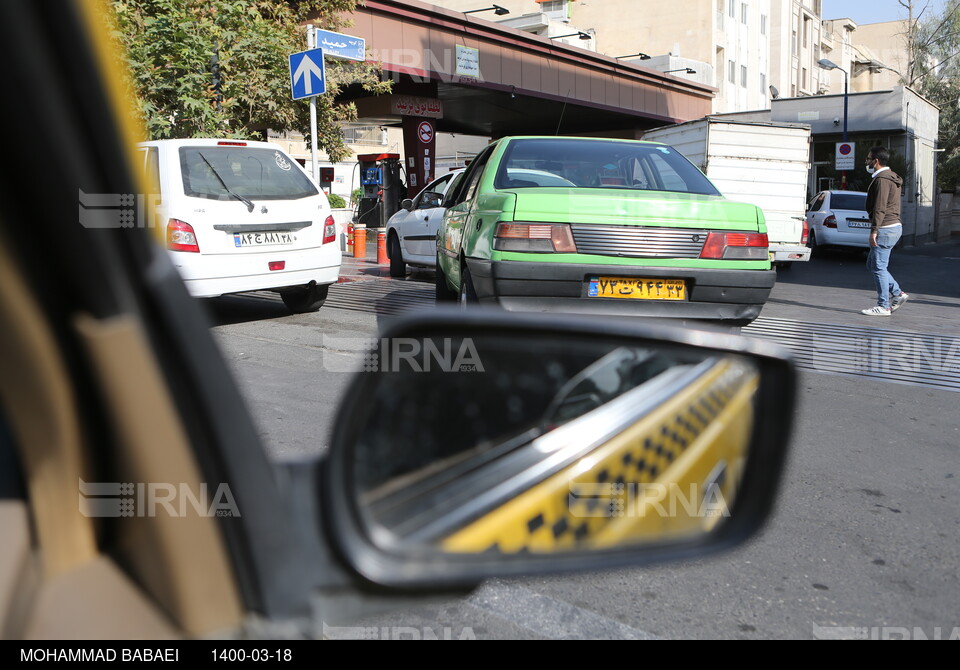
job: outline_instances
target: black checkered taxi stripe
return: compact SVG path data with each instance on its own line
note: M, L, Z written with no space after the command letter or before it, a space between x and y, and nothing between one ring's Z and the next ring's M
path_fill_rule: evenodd
M630 440L614 454L608 456L588 471L574 474L570 467L552 476L579 484L609 484L604 489L610 495L572 496L568 486L554 487L536 503L528 506L528 513L523 520L506 519L502 527L503 540L492 538L493 542L475 550L514 552L570 549L591 538L618 517L623 505L623 493L626 487L654 483L723 413L733 398L755 380L755 375L745 374L743 367L738 365L718 375L706 385L687 390L687 398L683 405L674 409L640 439Z

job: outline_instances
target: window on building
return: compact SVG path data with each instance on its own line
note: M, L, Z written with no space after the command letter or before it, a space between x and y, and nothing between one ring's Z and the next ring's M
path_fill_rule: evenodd
M807 17L803 17L803 47L808 48L810 44L810 26L811 20Z
M736 84L736 65L734 61L730 60L728 62L728 79L731 83Z
M746 25L748 21L748 7L747 3L741 3L741 22Z
M724 55L724 49L718 45L716 48L716 54L714 71L716 73L716 86L718 89L718 95L722 92L724 79L722 74L723 64L725 60Z
M559 20L565 20L569 18L568 11L569 4L567 0L546 0L540 3L540 11L546 14L551 18Z
M792 34L792 55L795 56L797 55L799 50L798 47L798 39L797 31L793 29Z
M765 14L761 14L760 21L760 31L762 35L767 35L767 17Z
M730 0L729 3L729 16L734 19L736 18L736 4L735 0Z
M717 12L716 16L717 26L720 29L722 29L724 25L724 0L717 0Z
M807 68L802 68L801 86L801 90L809 90L808 83L808 72Z
M381 145L386 144L386 140L378 125L346 125L342 127L342 133L345 143L349 144L370 145Z
M745 65L741 65L741 87L747 87L747 68Z

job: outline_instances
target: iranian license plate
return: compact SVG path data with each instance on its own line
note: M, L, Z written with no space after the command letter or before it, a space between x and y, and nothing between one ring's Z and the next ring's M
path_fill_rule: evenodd
M293 244L294 240L294 234L287 232L252 232L250 233L234 233L234 239L235 247L287 246Z
M618 298L648 300L688 300L685 280L667 279L608 277L601 276L591 278L588 287L588 297Z
M867 220L847 220L848 227L853 228L870 228L872 224Z

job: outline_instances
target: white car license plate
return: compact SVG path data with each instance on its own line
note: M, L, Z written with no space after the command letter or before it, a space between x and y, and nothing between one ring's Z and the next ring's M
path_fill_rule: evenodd
M848 220L847 223L848 227L853 228L870 228L872 224L870 221L858 220Z
M249 233L234 233L234 242L236 247L284 246L292 245L294 241L294 237L293 233L285 232L253 232Z

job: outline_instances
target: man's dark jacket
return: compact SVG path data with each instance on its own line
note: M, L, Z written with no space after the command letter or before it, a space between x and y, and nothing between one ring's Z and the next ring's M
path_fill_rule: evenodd
M903 182L902 178L890 169L886 169L874 176L867 190L866 208L872 223L872 231L876 232L878 228L900 222L901 189Z

